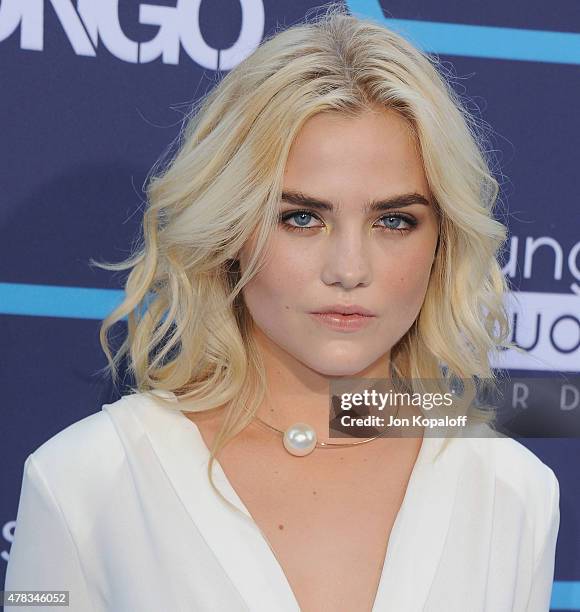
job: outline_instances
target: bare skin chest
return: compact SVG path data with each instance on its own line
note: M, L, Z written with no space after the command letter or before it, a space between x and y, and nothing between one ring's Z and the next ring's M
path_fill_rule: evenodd
M303 612L371 610L376 594L390 533L404 497L408 482L421 446L421 438L404 438L377 440L354 448L318 450L306 457L293 457L284 450L280 438L252 424L222 451L219 462L227 478L261 530L280 565ZM208 449L217 429L217 420L214 416L185 414L196 424Z

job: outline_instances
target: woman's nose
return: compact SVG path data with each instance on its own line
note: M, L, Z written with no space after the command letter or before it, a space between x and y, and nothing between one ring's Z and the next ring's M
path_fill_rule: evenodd
M328 245L321 262L321 276L324 283L328 285L338 284L348 289L353 288L361 284L368 285L372 278L372 269L369 252L370 248L366 237L359 233L351 231L329 237Z

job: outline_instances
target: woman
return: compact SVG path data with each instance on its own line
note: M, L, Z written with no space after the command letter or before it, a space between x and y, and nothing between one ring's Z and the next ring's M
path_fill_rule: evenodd
M494 435L489 413L458 402L447 414L469 414L470 436L373 436L347 441L330 437L329 387L345 378L411 380L418 389L430 378L449 392L452 380L494 379L488 359L491 351L510 346L503 297L507 288L496 257L507 230L491 215L499 188L491 174L478 127L432 61L395 33L331 5L325 15L276 34L221 80L187 124L176 156L150 180L142 246L131 259L106 269L130 269L124 302L102 323L101 340L115 380L118 361L126 355L137 384L128 395L60 432L27 458L5 589L69 589L72 610L321 611L546 611L549 607L559 515L559 486L553 471L518 442ZM127 314L130 334L113 358L107 344L107 330ZM407 404L402 412L425 414Z

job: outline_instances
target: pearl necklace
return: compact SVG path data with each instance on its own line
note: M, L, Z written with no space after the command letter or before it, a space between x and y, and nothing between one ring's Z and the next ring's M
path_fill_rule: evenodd
M254 418L268 428L283 435L283 444L288 453L295 456L305 456L313 452L315 448L329 449L336 448L344 448L363 444L384 436L384 433L371 438L351 443L336 443L318 442L316 433L313 427L306 423L300 422L293 424L284 431L275 428L264 421L255 414Z

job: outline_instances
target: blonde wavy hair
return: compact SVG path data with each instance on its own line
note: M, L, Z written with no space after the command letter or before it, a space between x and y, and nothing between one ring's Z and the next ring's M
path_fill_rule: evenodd
M342 6L331 2L323 13L272 35L221 80L187 115L177 139L177 149L163 169L157 161L147 185L147 204L143 218L143 237L128 259L120 263L94 264L107 270L129 270L123 302L102 321L100 340L114 383L118 380L117 365L126 356L128 371L136 381L133 392L170 391L181 401L166 403L172 409L202 411L225 407L223 422L210 451L208 477L215 492L229 504L213 483L212 466L222 448L251 422L267 391L263 364L252 335L252 319L240 291L260 270L271 234L276 230L284 169L291 145L302 125L317 113L330 111L353 117L376 105L396 111L407 120L417 140L440 223L439 242L424 303L413 326L391 350L390 370L394 379L410 380L420 387L423 379L437 380L444 392L458 379L464 384L465 410L473 421L491 423L494 412L471 405L477 381L495 381L489 353L516 346L508 342L509 323L503 300L508 287L497 257L506 240L506 227L492 216L500 187L492 175L482 121L467 111L439 61L417 49L400 35L372 21L351 16ZM127 316L128 335L112 357L108 340L108 329ZM246 270L242 274L236 257L253 234L257 240Z

